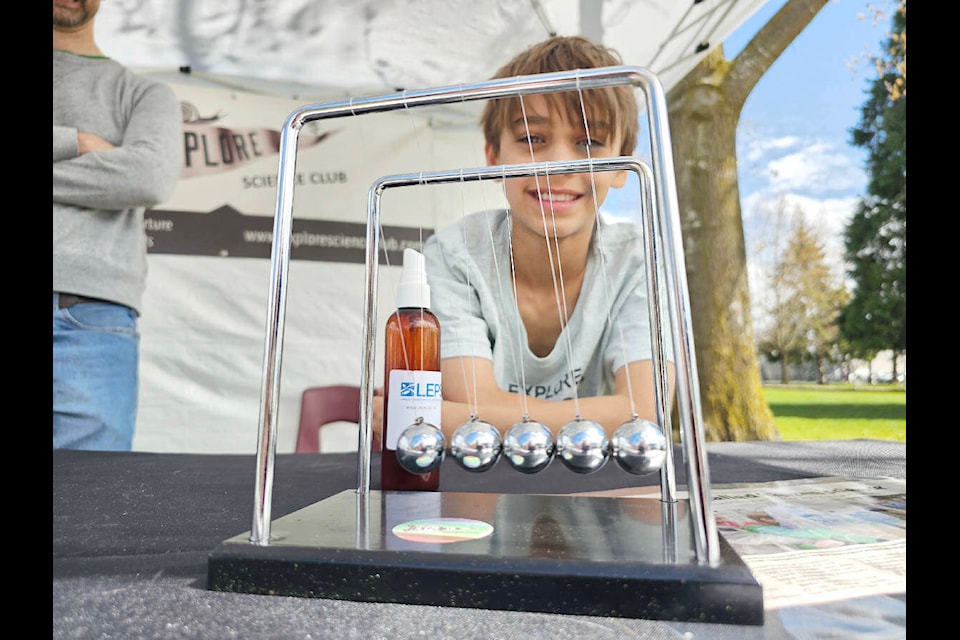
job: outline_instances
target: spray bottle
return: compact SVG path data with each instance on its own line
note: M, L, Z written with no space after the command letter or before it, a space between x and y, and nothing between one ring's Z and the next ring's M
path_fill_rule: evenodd
M397 295L397 310L387 320L385 332L384 419L381 464L381 489L401 491L414 490L436 491L439 487L439 468L425 474L414 474L401 467L396 458L397 443L401 433L419 418L440 428L441 423L440 325L438 319L430 310L430 289L427 282L424 255L408 247L404 252L403 267Z

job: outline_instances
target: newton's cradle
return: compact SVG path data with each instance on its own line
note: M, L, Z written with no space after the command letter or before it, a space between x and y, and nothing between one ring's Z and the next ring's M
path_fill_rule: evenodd
M272 250L270 290L263 368L252 530L222 542L208 557L208 589L221 591L381 602L747 625L763 625L762 589L742 560L718 532L713 517L673 163L664 92L658 77L640 66L617 66L517 77L302 107L289 114L281 133L277 199ZM628 515L631 498L480 493L383 491L370 489L374 349L381 196L389 188L597 171L633 171L639 180L658 425L669 425L664 363L662 307L666 307L676 365L676 397L687 483L685 498L678 498L669 428L653 434L640 427L579 454L570 446L564 463L574 472L589 473L610 456L627 472L641 474L660 469L659 516L646 522ZM386 176L375 181L368 195L360 420L356 490L347 490L271 522L271 508L298 136L305 124L318 120L479 100L618 86L640 87L646 102L652 163L626 157L521 164ZM565 545L547 558L530 552L540 532L533 515L546 516L559 525ZM452 453L461 465L469 457L479 473L496 462L476 448L463 453L467 440L459 438ZM527 473L521 448L515 446L516 470ZM399 448L417 458L416 445L409 436ZM486 513L493 523L475 520L477 512ZM529 452L525 464L543 465ZM430 455L443 457L442 442Z

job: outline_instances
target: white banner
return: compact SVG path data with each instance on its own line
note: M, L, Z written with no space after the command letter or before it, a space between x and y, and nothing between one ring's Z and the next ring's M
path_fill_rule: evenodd
M134 450L165 452L256 453L274 221L276 211L280 132L289 115L305 105L294 101L215 88L173 84L184 109L184 164L179 185L170 200L146 213L149 273L141 323L140 403ZM313 385L360 383L361 369L368 189L376 179L390 175L483 166L482 139L479 129L439 129L431 126L429 117L410 110L314 121L305 125L299 135L281 375L277 452L294 451L302 390ZM455 185L395 189L384 194L381 205L382 243L377 301L375 385L382 386L382 329L395 304L395 287L404 246L418 247L439 225L478 208L503 206L493 185L462 189ZM350 435L346 444L356 448L356 436Z

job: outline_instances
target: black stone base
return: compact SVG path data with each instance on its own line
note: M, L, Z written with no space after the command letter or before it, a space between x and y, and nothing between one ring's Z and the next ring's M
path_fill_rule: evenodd
M222 591L380 602L745 625L763 625L762 588L730 545L720 537L721 561L714 567L696 561L691 512L685 499L670 506L655 499L544 495L370 491L365 497L348 490L272 522L270 545L252 545L249 532L224 541L208 558L208 589Z

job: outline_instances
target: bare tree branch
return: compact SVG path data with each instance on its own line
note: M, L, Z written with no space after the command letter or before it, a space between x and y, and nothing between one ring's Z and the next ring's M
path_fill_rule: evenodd
M725 89L730 103L741 107L757 83L782 53L807 26L828 1L826 0L790 0L763 26L732 62Z

